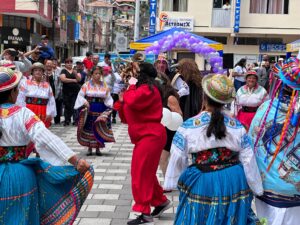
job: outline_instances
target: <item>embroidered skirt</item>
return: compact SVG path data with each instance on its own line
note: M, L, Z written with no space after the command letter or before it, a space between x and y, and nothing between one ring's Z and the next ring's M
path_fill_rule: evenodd
M92 102L88 111L87 108L83 108L80 112L77 133L77 137L78 141L82 146L86 146L92 148L101 148L105 147L105 142L115 142L112 131L110 118L108 118L106 123L100 122L99 117L107 108L103 102Z
M73 223L90 191L92 187L94 172L92 168L83 175L81 175L75 170L73 166L53 166L39 159L27 159L19 162L11 163L10 162L0 163L0 224L19 225L25 225L29 224L36 225L62 225L60 224L68 225Z
M243 225L256 224L257 220L251 208L251 204L253 196L251 191L247 183L243 168L240 164L212 172L203 172L195 167L190 167L185 170L179 179L178 186L180 192L179 199L179 204L176 215L175 221L174 225L216 225Z
M51 125L51 121L46 120L47 105L43 104L28 104L27 102L26 107L26 108L30 109L32 111L39 117L41 121L43 121L46 127L49 128Z

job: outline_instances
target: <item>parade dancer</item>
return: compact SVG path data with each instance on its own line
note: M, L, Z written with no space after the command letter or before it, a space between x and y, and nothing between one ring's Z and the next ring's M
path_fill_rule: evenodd
M246 85L242 86L237 92L236 98L232 105L231 110L233 115L245 126L246 130L248 130L251 124L252 119L253 119L258 108L262 103L268 99L268 95L266 91L263 87L258 84L258 77L255 71L248 71L246 77Z
M299 178L300 170L300 154L299 145L300 141L299 122L300 113L299 106L299 92L300 88L299 59L294 58L290 58L284 66L275 65L278 69L274 74L274 87L271 95L271 99L260 106L252 122L248 133L252 140L252 145L256 154L256 158L263 181L264 192L263 196L258 197L255 202L257 214L261 219L265 218L268 225L298 225L300 220L300 182Z
M171 158L167 170L164 186L165 189L173 189L178 185L180 193L179 198L179 202L174 225L219 224L233 224L238 225L255 224L255 219L249 216L254 214L251 210L252 194L251 190L257 195L262 195L263 191L261 179L252 149L246 131L239 121L226 115L222 110L223 106L231 102L234 97L234 87L232 82L224 75L208 75L203 78L202 83L204 94L204 110L198 115L185 121L174 136L171 151ZM189 167L188 162L189 154L192 154L192 158L193 164Z
M118 109L121 120L128 124L128 130L132 143L136 145L133 150L131 168L132 188L132 192L135 203L132 208L134 211L142 213L137 218L127 223L128 225L149 224L153 224L153 217L158 217L166 210L171 207L171 203L163 193L163 190L156 177L156 173L163 148L166 143L166 130L160 122L162 118L162 101L160 93L155 83L155 79L157 72L152 64L143 62L139 64L139 70L136 84L135 77L128 81L130 85L124 95L120 94L120 99L114 107ZM150 206L154 206L155 210L151 213Z
M93 181L93 170L85 160L78 158L72 150L66 146L64 142L45 127L43 122L29 109L16 105L15 102L18 95L18 84L23 74L6 68L0 67L0 223L12 225L27 224L37 225L72 224L76 218L84 201L92 187ZM37 158L29 158L25 148L31 141L35 143L36 150L40 153L41 159ZM74 166L65 166L69 162Z
M32 77L20 83L19 92L18 98L16 104L17 104L23 107L26 107L34 112L44 123L47 128L51 126L51 121L56 115L56 106L55 99L53 95L52 89L49 82L46 81L44 77L44 65L38 62L34 63L31 69Z
M110 94L109 88L104 80L102 68L97 66L92 68L91 72L92 78L82 86L75 103L75 109L79 109L82 107L84 107L80 112L77 135L78 141L81 145L88 147L88 151L87 156L92 156L92 148L96 148L96 155L101 156L100 148L103 148L105 142L113 142L114 140L111 128L109 117L113 103L113 100Z

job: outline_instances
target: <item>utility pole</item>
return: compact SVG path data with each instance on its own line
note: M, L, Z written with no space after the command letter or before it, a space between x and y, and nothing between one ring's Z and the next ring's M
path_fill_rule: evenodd
M140 25L139 22L140 18L139 20L140 10L140 0L136 0L135 9L135 16L134 31L134 41L137 41L139 38L139 29Z

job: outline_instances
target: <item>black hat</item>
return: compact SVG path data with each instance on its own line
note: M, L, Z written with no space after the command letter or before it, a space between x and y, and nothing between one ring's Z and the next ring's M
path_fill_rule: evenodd
M83 63L84 62L78 61L76 61L76 65L82 65Z

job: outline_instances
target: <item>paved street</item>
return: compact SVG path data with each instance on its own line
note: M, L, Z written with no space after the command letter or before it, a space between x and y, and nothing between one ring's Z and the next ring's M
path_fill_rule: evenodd
M93 166L95 170L95 180L94 185L88 198L83 206L75 224L80 225L92 225L96 224L105 225L125 225L129 218L135 218L135 213L131 212L131 206L133 203L130 184L130 166L133 146L130 141L127 131L127 126L119 123L121 122L117 120L117 124L113 126L116 143L108 144L103 151L103 156L99 157L93 156L89 157L85 156L87 150L78 144L76 136L76 127L72 126L67 127L59 126L52 126L51 130L60 137L75 151L82 157L87 159ZM174 207L165 212L160 219L155 219L155 225L169 225L173 224L174 212L178 203L178 192L173 192L168 195L169 199L173 201ZM161 171L158 171L157 175L160 181L163 181Z

